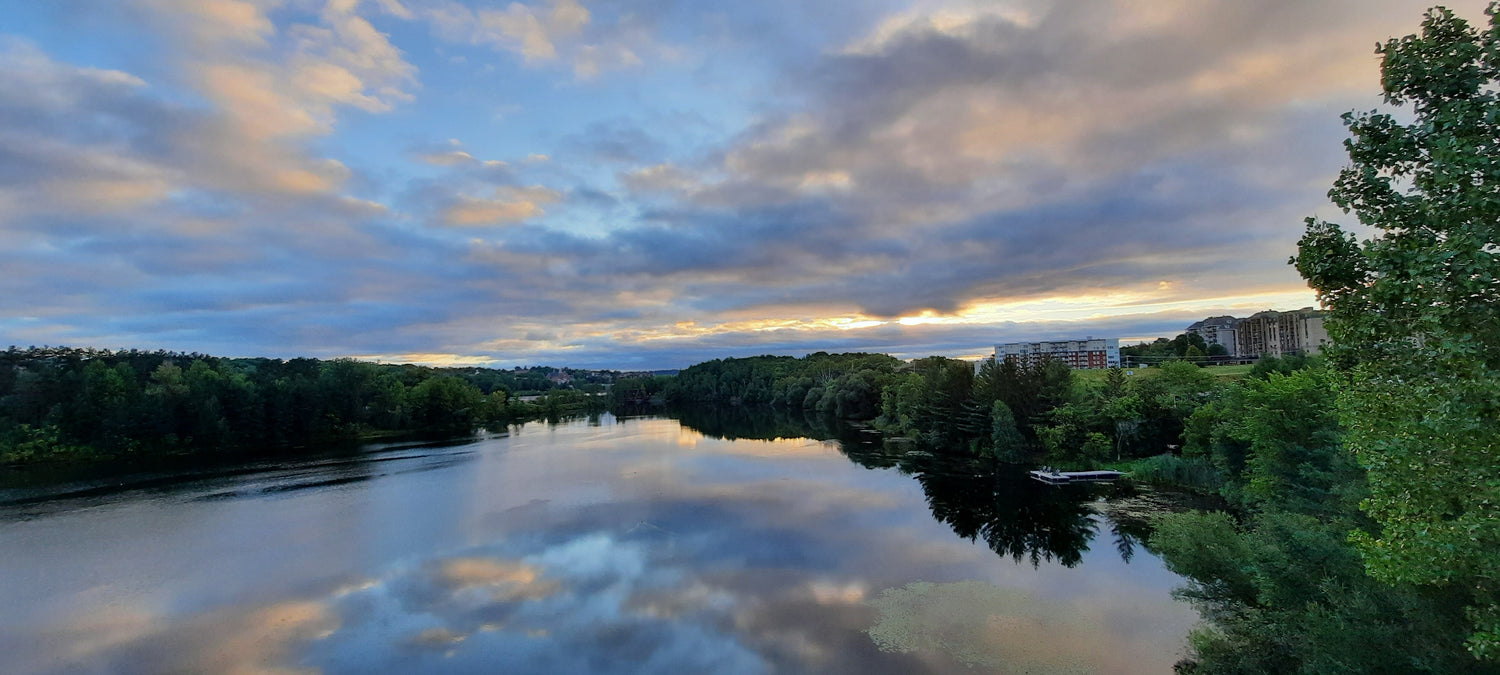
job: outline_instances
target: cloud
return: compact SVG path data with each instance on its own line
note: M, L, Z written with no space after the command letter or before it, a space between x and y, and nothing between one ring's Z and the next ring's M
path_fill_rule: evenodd
M626 118L590 123L581 133L571 135L562 142L569 149L587 154L596 159L624 163L641 163L657 159L666 152L666 144Z
M437 35L452 42L491 46L520 54L527 62L551 60L557 58L556 40L574 35L591 20L590 12L574 0L548 0L545 5L530 5L514 2L502 9L472 9L452 0L419 5L419 12L430 21Z
M130 73L69 65L24 42L8 41L0 50L0 219L1 264L6 267L0 308L5 336L18 342L124 345L208 341L239 354L322 340L378 315L389 321L415 318L392 293L426 283L399 278L436 279L451 275L417 270L445 255L446 243L413 240L379 222L390 217L384 206L340 193L354 173L341 162L315 153L310 144L334 118L326 117L352 89L304 89L277 79L293 63L315 63L313 44L351 50L329 57L361 72L391 67L368 44L319 33L289 38L278 51L253 57L234 41L202 46L198 42L241 27L262 14L205 11L150 18L172 25L190 57L182 84L204 87L201 100ZM321 318L300 313L316 305ZM358 95L383 97L376 87ZM355 53L372 56L363 65Z
M643 61L633 50L622 45L612 45L606 46L588 45L580 49L574 63L574 74L581 79L589 79L599 75L605 68L628 68L642 65Z
M147 84L138 77L120 71L73 67L55 62L31 44L15 40L0 42L0 93L0 118L0 206L0 225L34 215L65 213L108 213L129 210L164 199L181 174L172 167L132 152L130 147L109 136L112 125L130 124L157 111L143 94ZM68 123L73 112L81 110L93 112L92 119L76 126Z
M386 111L399 102L411 100L417 71L388 40L357 12L358 2L328 2L318 14L319 24L292 24L279 34L262 5L226 0L204 4L174 0L152 0L146 5L158 11L152 17L171 29L190 58L185 65L203 91L250 141L328 133L335 119L335 106L349 106L372 112ZM243 40L224 39L229 35L251 36ZM274 45L268 41L272 36L285 38Z
M620 175L621 182L632 192L687 192L699 186L699 180L681 168L670 164L659 164L627 172Z
M1195 318L1267 299L1307 305L1301 280L1283 263L1341 164L1339 112L1376 105L1378 81L1371 41L1413 31L1419 16L1403 3L1167 3L840 3L813 13L791 4L740 5L706 16L670 2L460 4L441 0L278 2L140 0L118 26L96 27L106 57L119 39L158 45L138 57L90 60L66 45L8 41L0 50L0 265L0 332L10 341L183 348L239 354L416 354L443 360L665 367L757 350L867 349L970 354L1004 337L1174 333ZM466 79L455 87L447 58L472 46L516 56L463 55L495 61L503 98ZM638 79L610 80L602 69L638 62ZM670 37L687 56L664 69ZM444 52L434 57L422 32L430 28Z
M313 601L291 600L258 606L229 608L171 621L145 614L113 610L91 617L59 631L40 633L38 643L60 645L68 669L120 672L227 672L268 675L290 672L285 667L291 653L304 649L307 644L329 635L340 627L339 619L328 604ZM55 660L47 665L37 664L39 672L61 665Z
M442 166L449 166L469 164L478 164L479 160L464 150L453 150L441 151L423 154L419 156L421 160L430 164Z
M533 600L544 598L556 592L558 585L554 582L540 578L542 574L535 566L508 560L484 557L463 557L446 560L441 564L438 578L453 592L483 591L494 601Z
M429 197L440 199L452 193L475 190L496 185L511 185L517 182L519 174L518 167L507 161L495 159L480 159L471 154L458 139L449 139L446 143L419 145L411 150L413 157L423 163L448 169L447 173L440 181L423 185L408 185L416 192L427 192ZM534 165L547 161L547 156L532 154L516 162L522 165Z
M173 15L181 21L180 25L192 27L186 35L202 48L228 43L252 46L264 46L275 31L274 24L264 12L265 3L248 0L142 0L142 5L163 15Z
M495 189L491 197L472 197L458 194L455 202L444 211L442 218L449 225L461 226L494 225L522 222L541 216L544 212L541 206L557 201L562 197L558 192L539 186L521 188L504 187Z
M620 184L635 192L679 192L677 203L644 211L639 225L609 233L604 243L559 237L508 242L513 249L569 259L585 275L672 280L679 304L710 312L758 310L771 317L799 304L836 305L878 317L954 312L977 302L1047 297L1170 279L1211 295L1229 286L1231 273L1242 284L1296 286L1295 274L1282 265L1303 215L1322 202L1320 180L1339 165L1337 110L1376 83L1367 37L1400 28L1386 16L1352 25L1330 21L1341 9L1280 10L1190 6L1141 18L1117 3L1097 2L1086 7L1042 6L904 15L786 75L784 85L810 104L774 114L723 149L718 181L695 190L680 170L664 163L619 174ZM591 134L593 148L632 147L600 142L611 137L599 128ZM642 153L622 149L612 156L638 159Z
M173 129L162 129L156 141L171 143L169 161L199 186L225 191L306 194L337 192L347 181L350 173L338 160L317 157L308 150L307 142L333 132L340 110L347 107L377 114L412 100L418 73L389 40L358 13L360 2L328 1L316 15L317 23L291 23L279 29L268 12L276 6L228 0L203 5L172 0L150 0L148 19L175 42L187 84L208 100L211 111L184 111L185 119Z
M593 79L604 71L635 68L645 64L644 55L666 60L676 58L679 50L659 43L655 37L653 27L640 21L634 11L625 9L602 20L576 0L547 0L529 3L512 2L503 8L471 7L454 0L414 0L415 14L428 22L436 36L450 43L486 47L520 56L526 65L537 66L558 62L569 63L577 80Z

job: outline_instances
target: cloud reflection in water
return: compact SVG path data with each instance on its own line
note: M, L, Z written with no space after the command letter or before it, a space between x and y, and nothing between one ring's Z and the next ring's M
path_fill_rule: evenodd
M536 425L475 445L474 461L424 472L388 471L370 480L332 488L273 493L241 489L233 499L203 501L188 487L157 510L213 514L198 519L226 527L258 523L259 550L207 551L179 529L150 529L128 501L110 510L59 511L32 524L57 529L59 541L89 541L81 527L142 529L122 533L194 562L195 572L225 592L195 602L171 580L101 555L93 574L108 581L102 593L158 583L120 606L148 607L113 618L84 609L68 629L38 628L47 640L25 645L12 623L0 621L1 670L23 672L689 672L964 673L973 663L1048 664L1035 654L1064 648L1092 672L1156 672L1169 669L1194 614L1167 594L1176 581L1147 551L1125 563L1111 545L1089 550L1096 531L1110 523L1081 499L1055 491L1039 496L972 465L941 465L863 444L858 430L833 430L834 442L750 440L799 434L795 421L782 420L729 441L702 420L686 431L676 421L654 419L605 424ZM915 603L901 624L906 635L922 637L925 619L950 615L974 625L959 650L871 639L871 627L892 626L887 600L895 593ZM37 568L0 559L0 573ZM0 589L0 601L31 597ZM108 603L73 598L85 609Z

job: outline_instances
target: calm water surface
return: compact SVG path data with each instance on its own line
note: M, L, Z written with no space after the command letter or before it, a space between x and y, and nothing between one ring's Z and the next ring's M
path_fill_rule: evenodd
M385 447L350 456L137 478L118 484L74 483L40 489L0 488L0 673L264 673L467 672L1169 673L1196 614L1168 594L1180 581L1137 543L1152 498L1046 486L972 462L948 462L883 447L868 434L845 429L843 441L747 439L744 431L669 420L605 418L525 427L460 445Z

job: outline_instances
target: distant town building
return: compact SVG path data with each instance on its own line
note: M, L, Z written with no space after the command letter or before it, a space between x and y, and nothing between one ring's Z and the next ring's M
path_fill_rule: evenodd
M994 358L996 362L1011 360L1021 364L1028 364L1046 358L1063 361L1074 368L1085 369L1120 367L1119 341L1115 338L1090 338L1075 340L1007 343L995 346Z
M1252 359L1267 356L1279 357L1292 354L1317 354L1330 341L1323 324L1323 312L1310 307L1293 311L1263 311L1243 319L1230 316L1210 317L1187 326L1185 333L1201 335L1207 344L1222 344L1229 355L1237 358Z
M1237 326L1241 320L1234 317L1225 315L1208 318L1194 323L1186 329L1186 333L1200 335L1208 345L1218 344L1224 347L1227 355L1236 355L1238 348L1236 333Z
M1264 356L1279 357L1292 354L1317 354L1330 340L1323 324L1323 313L1310 307L1287 312L1263 311L1239 321L1235 329L1237 348L1233 353L1238 357L1253 358Z

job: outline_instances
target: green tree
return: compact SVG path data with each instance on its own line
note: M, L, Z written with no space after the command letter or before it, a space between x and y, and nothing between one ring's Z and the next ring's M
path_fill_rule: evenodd
M1363 507L1379 525L1379 533L1358 537L1369 572L1382 580L1463 589L1470 597L1471 649L1479 658L1500 659L1500 449L1500 184L1500 21L1492 4L1488 28L1478 30L1442 7L1427 12L1420 32L1379 45L1385 102L1409 111L1399 116L1377 111L1344 115L1351 137L1345 144L1350 160L1329 193L1332 201L1373 233L1361 242L1332 222L1310 218L1293 262L1326 307L1332 359L1342 376L1337 405L1349 445L1368 469L1370 493Z
M1106 376L1103 388L1102 393L1105 398L1110 399L1123 395L1125 392L1127 384L1126 376L1123 368L1117 367L1112 367L1106 371Z
M1209 402L1218 386L1213 375L1206 370L1186 361L1170 361L1153 370L1154 376L1134 378L1131 382L1132 393L1140 399L1139 413L1141 421L1137 427L1138 441L1134 444L1137 449L1155 454L1166 446L1179 443L1182 438L1186 419L1201 406Z
M1008 406L1003 401L995 400L992 405L990 413L990 427L991 431L990 448L993 455L1002 461L1017 463L1025 461L1027 453L1025 440L1017 427L1015 418Z
M1109 437L1099 432L1090 432L1086 437L1080 453L1090 462L1101 462L1110 459L1113 444Z
M450 376L439 376L426 379L410 390L409 399L412 419L420 430L437 433L451 433L472 431L482 411L483 396L477 387L459 378Z
M1046 450L1049 459L1067 462L1090 461L1103 458L1089 456L1087 452L1100 450L1097 445L1089 445L1091 431L1098 425L1097 412L1088 406L1077 403L1068 403L1054 409L1047 414L1048 421L1046 425L1038 425L1035 430L1041 443ZM1106 455L1110 444L1105 438L1103 451Z
M1462 648L1462 616L1444 595L1424 593L1410 586L1389 587L1367 575L1358 552L1347 543L1348 520L1275 510L1255 514L1243 532L1228 513L1192 513L1169 514L1158 519L1149 543L1171 570L1190 579L1189 585L1176 594L1193 602L1210 624L1194 630L1190 636L1194 661L1184 662L1178 672L1243 674L1296 673L1309 675L1432 674L1491 673L1495 670L1469 656Z

